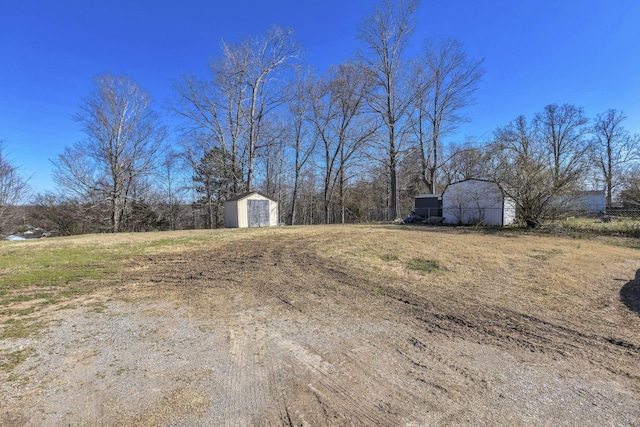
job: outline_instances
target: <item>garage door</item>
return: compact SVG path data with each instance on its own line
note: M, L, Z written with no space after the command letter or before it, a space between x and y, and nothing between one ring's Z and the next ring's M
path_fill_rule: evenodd
M270 225L269 210L269 200L248 200L248 205L249 227L265 227Z

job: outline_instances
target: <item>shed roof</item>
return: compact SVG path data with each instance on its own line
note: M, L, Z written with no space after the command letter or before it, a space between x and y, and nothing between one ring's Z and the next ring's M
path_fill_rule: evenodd
M232 201L238 201L250 196L254 194L257 194L272 201L277 202L274 199L260 192L256 191L249 191L251 192L246 192L235 196L231 198L226 200L227 202Z
M606 194L605 190L596 190L592 191L579 191L573 194L573 195L582 196L605 196Z
M482 182L491 184L495 184L497 187L497 183L494 181L486 179L474 178L468 178L455 182L451 183L447 186L451 186L469 182Z

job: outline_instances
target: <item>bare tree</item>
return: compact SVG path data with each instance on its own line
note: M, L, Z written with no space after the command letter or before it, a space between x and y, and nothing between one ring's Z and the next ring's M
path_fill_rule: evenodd
M287 162L286 143L291 140L292 129L287 119L280 116L273 115L263 130L262 144L263 148L256 158L256 165L258 166L259 172L255 176L257 182L263 193L279 202L284 201L283 192L284 188L285 172Z
M560 190L555 186L551 158L538 130L533 123L529 123L524 116L520 116L506 126L496 130L492 147L492 164L488 165L492 180L498 184L503 192L515 202L517 217L531 229L539 226L546 212L552 197Z
M52 192L36 195L29 209L29 214L30 218L38 223L40 227L53 231L59 235L73 235L93 231L89 228L85 227L86 210L79 199L73 199L67 198L60 194L56 194Z
M487 170L487 166L491 161L491 152L487 144L480 144L469 142L461 144L453 144L449 147L448 156L441 164L441 177L439 185L446 188L449 184L472 179L485 180L490 179L491 172Z
M168 226L171 230L177 230L184 226L185 222L185 213L186 190L190 187L184 182L185 176L185 172L180 154L174 150L169 150L165 155L164 160L158 172L158 190L161 208L161 216L167 220Z
M422 156L422 178L430 193L436 193L437 174L444 162L440 159L442 152L442 139L456 130L460 124L469 120L461 111L474 102L474 93L484 72L482 66L483 60L475 61L468 58L461 43L451 38L433 42L427 41L422 55L416 63L413 79L416 96L413 103L414 110L412 120L412 128Z
M175 84L174 88L177 95L172 106L174 112L186 120L182 130L184 134L181 143L184 157L193 168L207 151L217 147L225 152L225 157L230 157L229 172L234 177L233 190L235 194L245 190L242 156L243 151L242 136L244 128L243 91L242 77L233 72L229 63L223 59L212 61L210 65L212 78L210 82L201 81L192 76L187 76L180 82Z
M322 166L324 171L324 201L325 223L331 223L331 206L337 186L342 220L344 219L344 194L347 177L347 170L361 148L375 134L376 126L374 121L364 116L365 112L364 107L373 77L361 64L347 62L339 66L332 68L327 75L316 83L314 90L312 119L319 142L323 150Z
M159 118L150 107L151 99L136 83L125 77L115 77L108 74L95 79L96 91L85 98L75 119L81 124L87 139L65 149L54 163L54 178L56 183L68 191L81 197L108 203L110 207L110 231L119 232L126 213L133 198L136 184L150 174L157 165L156 161L166 136L166 128L159 123Z
M593 160L602 177L606 187L606 207L612 207L612 197L616 184L614 177L623 175L626 167L636 160L640 159L640 136L636 135L632 136L623 126L622 122L627 118L623 112L614 109L610 109L605 112L597 115L593 129Z
M631 209L640 209L640 164L636 164L626 170L621 180L620 200L624 208Z
M13 165L6 156L2 141L0 141L0 235L5 233L8 226L13 219L17 206L24 202L28 196L29 190L28 181L22 177L17 166Z
M230 45L223 42L223 53L232 73L240 78L248 99L244 104L244 116L246 120L247 156L247 175L246 180L249 192L251 191L254 173L254 163L260 144L261 134L265 120L271 111L284 103L286 91L278 83L279 74L299 56L299 50L293 38L293 31L274 26L265 36L249 38L237 45Z
M376 78L377 91L369 98L371 107L381 118L387 131L385 142L386 159L385 163L389 171L390 211L393 217L397 217L399 198L398 194L397 171L399 156L401 152L402 135L405 131L407 110L411 100L412 93L407 86L405 49L414 30L414 16L419 4L419 0L382 0L376 7L374 13L364 21L359 30L359 36L368 50L368 54L363 57L373 71Z
M235 178L234 193L252 189L255 172L255 160L264 143L263 134L266 122L273 112L286 101L286 94L282 76L299 55L299 49L293 37L293 31L274 26L265 35L247 38L235 44L221 42L222 56L210 63L211 79L208 83L189 76L175 86L177 96L173 106L175 112L186 119L185 133L191 135L192 140L203 140L196 134L204 134L210 150L217 146L230 161L229 169Z
M298 197L298 193L300 188L302 171L312 157L316 147L317 140L313 135L313 130L310 124L309 116L311 109L311 102L310 98L313 81L313 76L306 77L298 73L296 78L292 83L290 88L291 94L287 103L288 111L291 121L291 147L294 153L293 168L294 174L292 188L290 212L290 220L291 225L295 225L297 221L296 212Z
M568 104L559 105L551 104L544 107L544 112L536 114L534 118L534 124L539 130L551 156L554 185L557 189L562 188L569 188L580 181L587 169L589 145L586 137L589 131L588 120L584 113L582 108Z

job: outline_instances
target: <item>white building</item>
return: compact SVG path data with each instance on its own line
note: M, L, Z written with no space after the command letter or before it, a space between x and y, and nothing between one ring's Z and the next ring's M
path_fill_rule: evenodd
M448 186L442 196L443 215L445 224L469 225L467 224L506 225L513 223L516 211L514 200L505 197L497 184L491 182L479 180L466 180Z
M230 228L278 226L278 202L257 191L253 191L239 195L224 202L224 213L225 227Z

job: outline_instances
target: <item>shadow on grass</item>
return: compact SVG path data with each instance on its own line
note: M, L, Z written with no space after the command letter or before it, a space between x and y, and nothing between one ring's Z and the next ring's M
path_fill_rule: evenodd
M536 230L532 230L521 227L509 227L481 225L477 226L439 225L411 224L406 225L390 224L384 224L379 227L389 229L405 231L416 231L432 233L469 234L502 235L506 237L512 237L520 235L534 234Z
M629 281L621 288L620 293L620 300L631 310L640 316L640 269L636 271L635 279Z

